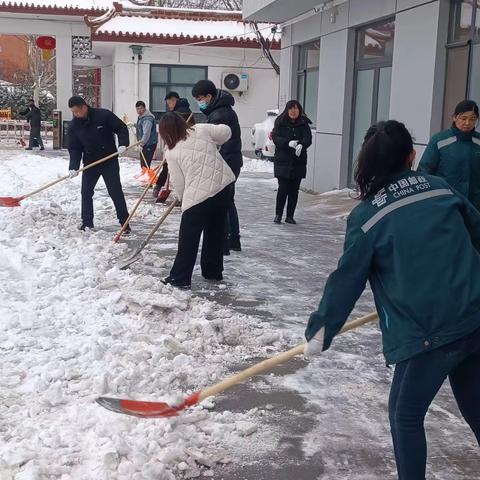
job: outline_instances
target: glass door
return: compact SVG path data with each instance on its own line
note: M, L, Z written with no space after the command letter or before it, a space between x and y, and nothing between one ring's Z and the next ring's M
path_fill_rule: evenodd
M353 178L356 160L366 132L372 124L382 120L388 120L389 116L394 32L394 21L390 21L362 28L357 33L357 45L353 113L349 163L349 175L351 186L354 182Z

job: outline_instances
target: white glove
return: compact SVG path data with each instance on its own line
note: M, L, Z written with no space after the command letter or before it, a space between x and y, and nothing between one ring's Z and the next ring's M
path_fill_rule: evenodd
M291 140L293 141L289 141L288 146L294 149L297 147L298 143L298 141L296 140Z
M303 148L303 145L302 144L298 144L295 148L295 154L298 158L300 156Z
M122 145L118 147L118 154L122 155L127 149L127 147Z
M136 125L132 122L128 122L125 124L129 127L133 127Z
M75 177L80 173L76 170L72 170L74 169L70 170L69 171L68 175L71 179Z
M309 342L305 345L304 352L304 356L307 358L311 358L317 356L321 354L323 350L324 341L325 327L322 327Z

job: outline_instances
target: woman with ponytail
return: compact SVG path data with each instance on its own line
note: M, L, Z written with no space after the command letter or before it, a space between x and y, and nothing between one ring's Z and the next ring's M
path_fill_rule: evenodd
M383 350L387 364L396 364L389 400L389 417L399 480L425 480L427 449L424 427L424 418L432 401L447 377L460 410L480 445L480 214L466 199L451 188L444 179L411 170L415 155L411 135L402 123L391 120L372 126L367 132L358 160L355 177L361 201L348 217L344 251L337 268L329 277L318 310L311 314L306 331L307 345L305 355L318 354L327 349L349 316L368 281L373 292L383 338Z

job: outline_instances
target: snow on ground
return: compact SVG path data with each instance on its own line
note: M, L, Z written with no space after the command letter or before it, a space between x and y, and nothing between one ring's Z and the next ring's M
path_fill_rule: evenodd
M263 160L257 158L243 157L243 161L244 163L242 169L242 173L272 173L273 176L273 161Z
M230 453L236 449L261 451L265 447L247 435L256 429L258 411L232 412L209 412L214 403L210 400L174 419L141 420L105 411L93 401L100 395L172 401L221 379L230 367L253 357L262 357L281 345L282 338L256 319L236 313L229 308L165 286L152 276L119 270L115 265L117 258L127 253L127 245L112 243L112 230L102 230L104 225L117 226L111 202L95 198L96 231L84 233L77 230L80 200L80 178L61 183L22 202L22 207L0 209L2 228L0 232L0 301L2 374L0 380L0 478L4 480L75 479L172 479L214 475L208 468L232 460ZM31 153L0 149L1 196L24 194L67 171L65 158L48 158ZM134 177L138 172L137 162L125 160L122 164L123 185L132 187L138 184ZM152 205L140 208L139 219L152 215ZM106 189L101 180L97 188L100 193Z

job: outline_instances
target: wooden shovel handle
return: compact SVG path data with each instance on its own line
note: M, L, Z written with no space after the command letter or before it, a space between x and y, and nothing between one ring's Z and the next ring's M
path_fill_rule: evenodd
M116 235L114 239L116 242L120 238L127 227L131 219L149 190L156 179L156 174L159 172L163 165L164 161L162 161L160 165L156 168L154 170L155 175L152 176L131 212L119 231Z
M62 177L58 178L51 182L21 197L25 199L42 191L62 181L70 178L70 174ZM77 174L87 170L114 157L118 155L118 151L113 153L94 162L84 167L77 170ZM139 141L137 143L130 145L127 150L137 145L138 145Z
M287 361L304 352L304 348L306 344L301 344L289 350L262 361L220 382L201 391L198 400L199 402L210 396L218 394L225 390L254 376L264 372ZM367 323L379 320L376 311L363 317L345 324L339 333L343 333L356 328Z

